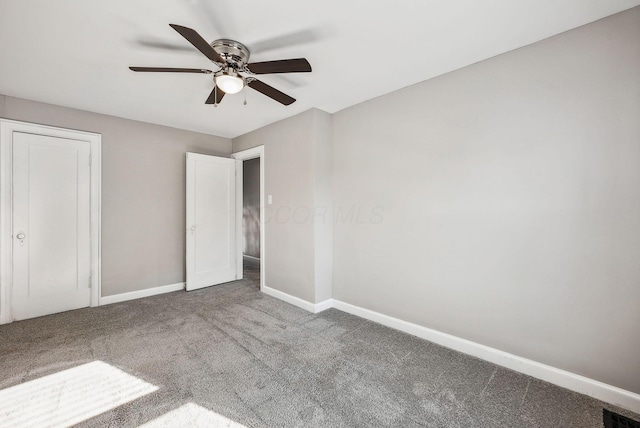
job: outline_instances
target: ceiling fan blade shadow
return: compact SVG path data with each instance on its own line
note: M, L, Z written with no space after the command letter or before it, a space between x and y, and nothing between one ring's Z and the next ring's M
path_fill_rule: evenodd
M321 31L317 29L307 29L283 34L265 39L249 44L247 45L252 53L261 53L286 47L296 46L302 44L312 43L318 40L322 37Z
M227 93L224 92L216 86L215 86L211 93L205 102L205 104L219 104Z
M211 74L213 71L206 69L184 68L153 67L142 67L130 66L129 69L136 72L163 72L186 73L190 73Z
M305 72L311 72L312 70L311 66L305 58L298 58L296 59L290 59L270 61L250 63L247 66L252 73L257 74L290 73Z
M160 49L169 51L186 52L193 52L193 48L188 46L180 45L163 41L146 38L139 38L135 40L135 44L147 48Z
M275 74L272 76L270 76L270 80L276 83L281 84L288 88L296 88L300 87L304 85L301 81L301 79L294 74Z
M225 14L225 18L221 19L219 14L220 6L218 2L207 0L191 0L205 17L210 22L212 29L216 31L221 37L230 37L232 34L235 26L229 16L229 12Z
M284 105L289 105L297 101L293 98L259 80L252 80L247 85L253 89L279 102Z
M220 63L224 63L224 61L205 39L201 36L193 29L175 24L168 24L180 34L195 47L208 58L212 61Z

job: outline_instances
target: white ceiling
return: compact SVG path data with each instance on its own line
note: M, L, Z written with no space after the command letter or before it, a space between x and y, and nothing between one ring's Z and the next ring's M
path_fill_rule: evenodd
M640 4L640 0L393 0L329 0L319 1L281 0L275 1L253 0L0 0L0 93L65 106L228 137L234 137L313 107L332 113L361 102L528 44ZM135 73L128 70L130 65L205 68L215 69L214 65L170 27L169 22L193 28L209 41L223 37L242 41L252 50L251 61L306 57L313 67L313 73L261 76L261 80L296 98L298 102L286 107L250 89L245 89L248 105L243 106L244 94L227 96L218 108L203 104L213 86L211 75L187 74Z

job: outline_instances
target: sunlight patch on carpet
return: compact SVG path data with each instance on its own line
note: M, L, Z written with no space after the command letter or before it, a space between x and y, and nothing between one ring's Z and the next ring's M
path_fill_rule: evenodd
M101 361L96 361L62 371L9 388L0 391L0 427L66 427L83 421L158 390L157 387Z

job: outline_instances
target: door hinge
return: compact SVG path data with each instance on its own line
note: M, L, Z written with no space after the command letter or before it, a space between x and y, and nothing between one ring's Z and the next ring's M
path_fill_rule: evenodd
M92 279L91 275L88 279L88 284L89 288L92 288Z

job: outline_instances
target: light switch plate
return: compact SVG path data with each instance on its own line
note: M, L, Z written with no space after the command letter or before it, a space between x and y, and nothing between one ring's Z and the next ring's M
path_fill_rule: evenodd
M268 195L268 203L270 206L273 202L273 200L272 195Z

